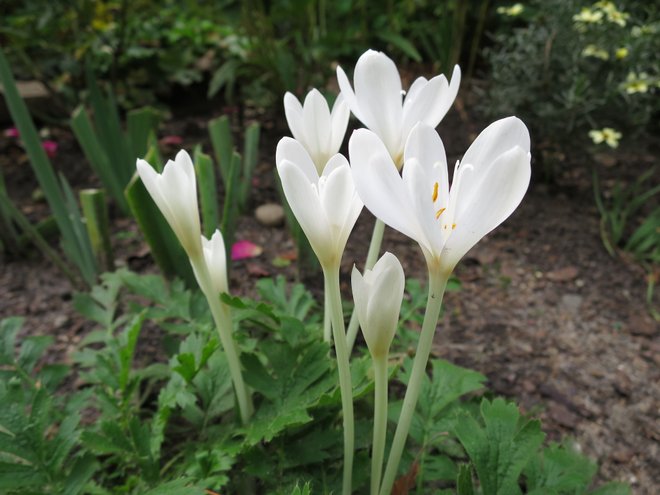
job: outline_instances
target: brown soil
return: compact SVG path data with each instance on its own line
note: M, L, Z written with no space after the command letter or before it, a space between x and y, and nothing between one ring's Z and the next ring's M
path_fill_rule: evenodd
M468 254L455 272L462 285L461 291L447 294L445 315L439 326L434 351L436 355L485 373L494 392L516 399L526 411L538 413L551 440L573 437L578 447L601 465L598 479L629 481L635 493L652 495L660 478L660 460L658 411L660 407L660 343L657 323L650 315L645 297L646 277L640 266L610 257L600 242L597 210L594 206L587 171L574 164L566 164L566 170L575 166L576 171L561 178L561 187L536 184L512 217ZM66 360L90 326L72 309L72 286L54 267L33 252L22 259L5 260L0 273L0 317L18 315L26 317L24 334L54 334L57 344L53 355ZM260 257L235 263L231 283L233 292L250 295L256 277L283 274L292 279L294 267L276 268L273 259L294 249L285 228L264 228L249 216L241 220L238 238L251 240L265 248ZM31 172L20 149L0 135L0 166L18 203L32 218L39 218L46 209L30 200L34 187ZM131 221L117 219L113 230L130 234L115 241L118 262L140 271L155 271ZM274 145L281 132L270 129L263 140L263 160L254 179L253 207L276 198L272 176ZM478 128L460 112L453 112L440 128L452 160L465 150ZM418 247L400 234L387 229L383 247L401 257L407 277L425 278L424 262ZM362 264L374 220L364 212L349 242L342 269L346 297L351 296L346 283L353 263ZM88 187L93 180L84 169L84 161L65 132L57 163L77 187ZM205 139L204 124L208 117L196 117L168 126L168 133L183 134L186 149Z

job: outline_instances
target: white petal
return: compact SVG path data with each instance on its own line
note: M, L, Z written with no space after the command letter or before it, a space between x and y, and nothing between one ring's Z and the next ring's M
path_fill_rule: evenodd
M378 218L391 227L411 237L415 236L414 226L416 225L413 206L400 176L387 150L381 140L371 131L364 129L359 129L353 133L349 142L349 154L354 183L358 194L366 207Z
M400 77L394 62L383 53L370 50L362 55L357 62L354 74L355 94L360 106L361 119L366 126L377 134L383 141L392 156L397 156L402 146L401 126L402 120L402 90Z
M332 229L332 235L337 253L343 252L348 237L358 217L353 217L353 201L355 194L355 190L349 165L345 158L338 153L330 161L326 168L329 172L324 174L325 182L320 191L321 206L324 210Z
M317 170L321 169L325 166L325 155L329 147L331 136L331 121L329 108L325 99L318 90L314 89L307 94L303 107L303 121L307 131L306 133L307 139L306 147L315 162ZM324 163L318 163L317 157Z
M433 78L424 85L419 85L414 94L407 96L404 105L403 124L404 134L414 126L418 121L422 121L435 128L446 114L456 98L461 77L459 65L456 65L453 72L451 85L443 74Z
M449 266L453 266L482 238L505 220L519 205L528 187L531 175L530 156L528 152L520 147L515 147L501 155L495 162L490 165L477 185L477 190L471 192L471 200L466 202L462 193L458 198L454 220L456 227L447 241L442 255L443 259ZM465 187L464 183L461 188Z
M304 171L297 165L285 159L277 163L278 172L281 180L284 193L291 209L308 239L312 247L322 263L332 251L329 222L321 205L317 189L314 183L310 182Z
M331 114L332 137L329 151L332 154L339 152L342 143L346 132L350 115L350 110L348 104L340 93L335 101Z
M530 140L529 133L524 123L519 119L515 117L508 117L496 121L491 124L482 131L469 148L462 159L462 163L468 163L476 167L486 165L492 162L501 154L517 146L528 152L530 151Z
M407 105L408 107L416 98L416 96L421 89L426 86L428 82L427 78L423 77L418 77L413 83L408 90L405 96L403 104L403 110L405 115Z
M399 315L405 282L405 278L402 266L396 257L390 253L385 253L378 261L371 273L373 280L370 287L366 322L363 332L371 353L377 355L385 354L388 350L397 327Z
M367 317L367 311L369 299L369 286L365 281L358 269L354 265L351 275L352 292L355 306L360 324L364 333L365 326L368 322Z
M438 253L440 252L444 243L441 228L439 221L435 219L435 213L436 209L432 201L433 189L433 182L431 177L424 168L417 160L413 158L408 161L404 167L403 174L403 181L407 189L415 209L415 219L418 226L416 229L416 235L411 237L428 250Z
M287 92L284 97L284 106L286 119L290 130L294 138L304 144L306 143L305 135L306 131L305 125L303 119L303 109L298 99L292 94L292 93Z
M296 165L304 174L310 183L316 184L320 175L311 157L301 143L294 139L287 137L283 137L279 142L276 151L276 164L278 165L284 161L288 161Z
M228 292L228 288L226 264L226 254L224 240L220 231L216 230L209 241L203 235L201 238L204 255L208 271L210 275L214 290L216 294Z
M357 119L363 122L362 114L360 110L359 103L346 74L342 68L338 66L336 71L338 84L341 92L340 94L348 105L351 111Z

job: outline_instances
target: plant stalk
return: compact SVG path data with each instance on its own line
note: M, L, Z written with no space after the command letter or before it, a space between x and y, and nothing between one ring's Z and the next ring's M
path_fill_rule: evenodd
M349 359L349 352L347 346L339 283L339 265L331 267L323 267L325 286L325 293L328 294L328 299L331 316L333 334L339 377L339 381L341 394L344 436L344 465L342 489L343 495L350 495L352 491L352 471L354 452L354 427L352 386Z
M426 369L440 312L442 300L450 273L442 270L437 260L427 258L429 274L429 287L426 310L411 374L388 460L379 495L389 495L396 477L402 453L404 449L413 415L415 410Z
M323 335L324 341L330 343L332 340L332 328L331 321L330 308L329 295L327 290L324 295L324 310Z
M385 224L380 219L376 218L369 248L365 264L365 270L371 270L377 262L383 239ZM347 332L347 344L349 353L351 352L355 342L359 328L359 322L355 308L352 313Z
M382 356L373 357L374 375L375 382L374 401L374 421L372 451L371 480L371 495L378 495L382 472L387 430L388 388L387 359L387 354Z
M219 337L226 356L236 395L242 423L246 425L254 411L252 400L245 383L242 374L238 349L232 335L232 321L230 308L220 300L219 294L214 292L209 273L202 255L189 257L201 289L205 296L210 307Z

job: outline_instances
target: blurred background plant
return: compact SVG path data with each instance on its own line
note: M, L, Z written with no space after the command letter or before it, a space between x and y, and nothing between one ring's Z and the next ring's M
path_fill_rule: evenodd
M72 2L61 0L3 1L3 22L0 26L0 40L19 79L35 79L44 83L60 109L68 113L76 105L85 86L85 66L89 65L97 77L111 82L119 103L126 108L167 100L181 88L193 88L198 93L213 96L221 92L227 100L246 100L265 107L278 105L284 91L303 91L312 86L323 87L332 75L337 60L355 60L366 48L385 49L395 58L432 64L433 71L448 72L461 56L471 67L476 59L489 1L485 0L434 2L426 0L420 1L386 2L385 6L362 0L343 0L331 3L326 0L222 1L76 0Z
M489 83L481 105L487 116L493 118L515 113L531 127L538 143L548 147L584 149L593 142L615 148L622 142L628 144L647 144L658 127L656 116L660 110L660 102L655 95L660 84L660 67L657 54L660 50L658 6L652 3L628 1L621 2L599 1L594 3L575 0L533 0L518 9L498 9L499 18L492 35L492 45L485 50ZM546 174L554 175L552 160L546 160Z
M537 173L552 183L581 161L585 166L581 173L587 178L592 177L596 204L601 220L601 236L604 246L611 255L631 258L644 266L647 272L649 303L653 303L653 287L657 284L660 247L660 217L657 200L659 189L656 163L652 156L659 127L660 101L657 96L660 85L660 33L659 6L651 2L619 1L533 0L525 3L498 7L490 44L484 51L488 83L482 93L481 108L488 118L497 118L514 113L523 119L531 129L536 142ZM625 153L625 169L616 166Z

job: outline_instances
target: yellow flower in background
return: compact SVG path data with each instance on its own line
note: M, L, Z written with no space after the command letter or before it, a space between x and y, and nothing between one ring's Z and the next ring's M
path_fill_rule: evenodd
M592 130L588 132L589 136L595 144L600 144L604 142L606 144L612 148L617 148L622 135L621 133L612 128L607 127L600 130Z
M612 11L607 11L607 20L616 24L622 27L626 26L626 21L629 17L629 14L619 11L616 10Z
M627 77L625 82L623 83L623 87L628 94L643 93L648 92L649 88L649 83L648 74L644 72L637 74L633 72L630 72Z
M628 48L624 47L619 47L615 52L615 57L617 60L621 60L627 57L629 53L629 52Z
M513 5L508 7L498 7L496 11L500 14L513 17L520 15L524 11L524 7L521 3L517 3Z
M597 58L603 60L608 60L609 56L608 52L604 49L600 48L593 44L590 44L585 47L582 52L582 57L592 57Z
M580 13L573 16L573 21L577 23L600 23L603 18L603 12L599 10L592 10L589 8L585 7L581 9Z

